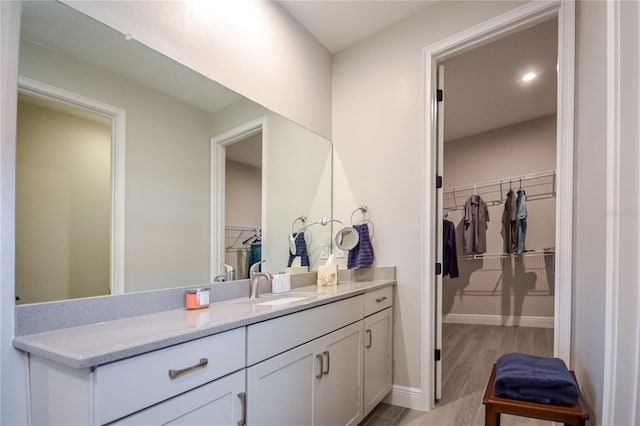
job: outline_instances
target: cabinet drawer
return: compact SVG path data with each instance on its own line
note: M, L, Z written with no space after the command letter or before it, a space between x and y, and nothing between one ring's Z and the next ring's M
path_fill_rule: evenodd
M245 328L240 328L127 359L97 367L95 374L96 419L98 424L108 423L225 375L243 368L245 356ZM177 377L171 378L168 370L182 370L197 365L206 358L206 365L186 371Z
M386 308L392 306L393 298L393 286L389 286L365 294L365 310L364 315L367 316Z
M248 326L247 331L247 365L249 366L331 332L345 326L363 319L364 296L360 295L340 301L277 318Z

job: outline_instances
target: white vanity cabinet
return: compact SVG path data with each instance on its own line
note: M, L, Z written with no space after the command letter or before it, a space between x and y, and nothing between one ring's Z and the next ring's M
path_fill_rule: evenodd
M393 326L392 287L386 287L365 295L365 310L364 329L364 414L365 416L392 390L392 359L393 347L392 332Z
M309 310L257 324L248 327L248 360L251 365L247 370L247 425L356 425L363 417L362 394L363 354L363 296L358 296Z
M247 374L248 413L247 418L249 425L356 425L363 418L361 401L362 363L362 320L257 364L249 368Z
M234 417L233 425L241 420L243 408L241 399L236 395L244 391L245 327L240 328L91 368L73 368L34 355L30 355L31 420L34 425L101 425L120 420L124 424L165 424L175 420L176 425L183 420L189 424L197 424L198 415L223 419ZM126 417L135 413L140 418L138 422L129 423ZM193 417L180 417L189 413Z

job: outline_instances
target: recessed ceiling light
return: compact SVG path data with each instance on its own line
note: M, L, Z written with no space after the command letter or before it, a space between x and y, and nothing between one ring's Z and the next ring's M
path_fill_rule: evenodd
M532 72L530 72L526 74L522 77L523 82L524 81L530 81L536 78L536 73Z

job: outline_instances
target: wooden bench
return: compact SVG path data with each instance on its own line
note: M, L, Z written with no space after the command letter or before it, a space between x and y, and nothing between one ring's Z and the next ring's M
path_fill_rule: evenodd
M485 407L485 426L500 426L500 414L507 414L563 423L566 425L579 426L584 426L586 421L589 417L581 394L576 405L557 405L537 403L518 400L500 397L495 395L495 380L496 366L494 365L485 392L483 400ZM571 373L575 380L575 375L572 370Z

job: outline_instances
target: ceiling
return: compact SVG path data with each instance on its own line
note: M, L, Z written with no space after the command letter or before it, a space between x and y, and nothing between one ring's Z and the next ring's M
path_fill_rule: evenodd
M470 51L444 62L444 95L445 141L453 140L545 116L556 113L557 61L557 20L553 19L542 23ZM538 76L527 83L521 79L529 71L535 72Z
M333 54L390 26L432 5L436 1L401 1L341 0L337 1L317 0L282 0L278 2L323 45Z

